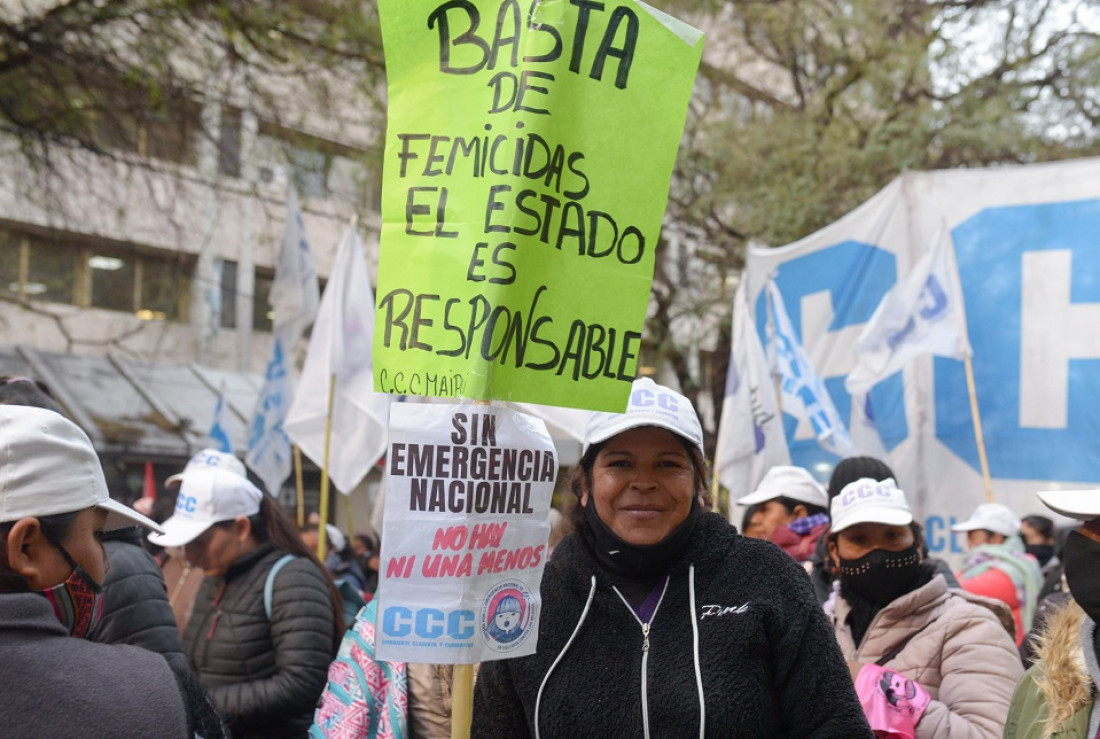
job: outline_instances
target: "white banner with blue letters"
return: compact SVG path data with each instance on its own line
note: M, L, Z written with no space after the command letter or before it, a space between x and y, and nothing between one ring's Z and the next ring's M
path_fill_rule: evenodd
M785 247L749 249L746 270L749 302L762 340L766 337L766 284L770 274L783 294L792 325L845 423L852 423L852 401L843 383L856 364L856 342L886 293L909 275L945 224L953 243L965 308L978 399L995 498L1022 515L1047 512L1032 493L1042 489L1100 484L1100 260L1100 157L1051 164L903 174L859 208L823 230ZM933 554L954 558L964 550L965 536L950 534L951 522L964 519L985 499L963 361L924 354L907 362L903 369L875 384L869 395L879 433L902 488L909 494ZM825 476L838 459L821 448L810 425L786 414L784 420L792 461Z

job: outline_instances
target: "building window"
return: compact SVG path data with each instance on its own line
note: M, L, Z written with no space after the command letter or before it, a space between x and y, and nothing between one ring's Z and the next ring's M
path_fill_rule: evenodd
M219 259L217 272L220 276L220 311L219 324L221 328L235 329L237 325L236 320L236 305L238 264L234 261Z
M337 200L358 209L380 210L381 196L381 153L360 150L317 137L286 129L261 120L255 148L258 174L260 182L282 188L290 178L301 195L307 198Z
M93 252L87 262L90 273L91 285L91 306L111 310L126 311L131 309L134 301L135 281L135 260Z
M272 331L272 310L268 303L274 274L269 270L262 270L257 269L254 276L254 288L251 296L252 308L252 326L255 331ZM236 310L238 263L230 260L221 260L221 304L219 320L222 328L237 328Z
M253 296L253 329L260 331L271 331L273 327L273 310L269 304L269 299L274 275L257 273L255 277L255 288Z
M83 243L57 234L41 235L0 229L0 293L10 297L132 313L144 320L186 320L190 265L177 258L160 256L102 242Z

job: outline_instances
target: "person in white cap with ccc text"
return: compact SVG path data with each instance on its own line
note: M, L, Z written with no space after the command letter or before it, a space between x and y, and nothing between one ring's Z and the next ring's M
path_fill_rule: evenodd
M169 600L181 634L185 632L190 619L195 599L204 577L202 570L191 565L182 555L182 551L175 546L166 549L162 559L161 567L169 596ZM183 471L168 477L164 484L169 488L177 488L186 476L199 470L221 469L243 478L247 477L245 466L235 455L211 448L206 448L201 450L189 460Z
M577 499L573 531L558 544L542 578L537 652L531 656L483 662L476 683L472 735L488 737L759 737L830 737L856 739L872 736L857 702L844 663L805 573L792 559L768 543L741 536L722 516L705 510L707 488L702 429L689 399L644 377L633 382L625 412L594 413L586 428L582 457L570 482Z
M957 575L961 587L969 592L1001 600L1011 608L1015 625L1015 640L1019 648L1032 625L1039 591L1042 585L1042 575L1037 561L1025 553L1023 541L1019 535L1020 519L1011 509L1000 503L987 503L978 506L967 521L952 525L952 531L967 533L968 549L962 570Z
M1013 689L1023 670L1009 631L1012 624L1005 604L948 587L947 582L922 555L922 534L905 496L892 479L881 481L863 477L844 486L831 503L832 528L826 542L838 575L839 591L831 614L838 644L847 658L856 689L873 729L885 736L936 739L943 737L997 738L1001 735Z
M205 574L182 642L192 667L224 717L234 737L303 737L311 722L313 708L325 684L327 669L345 628L339 599L331 579L313 553L302 543L290 519L273 498L264 494L244 476L219 464L201 464L184 471L174 515L164 522L164 535L149 537L157 545L183 547L185 558Z
M773 542L799 562L805 562L813 556L819 539L829 528L829 519L827 513L828 498L825 488L802 466L773 466L763 478L754 492L737 500L740 506L756 506L750 520L750 525L760 537Z
M0 406L0 696L0 733L10 737L51 736L147 737L152 726L160 737L190 737L196 733L188 710L189 696L161 655L135 647L94 643L84 639L102 614L102 581L109 565L98 537L100 531L138 524L157 531L157 524L109 497L100 462L85 432L53 410L14 405Z

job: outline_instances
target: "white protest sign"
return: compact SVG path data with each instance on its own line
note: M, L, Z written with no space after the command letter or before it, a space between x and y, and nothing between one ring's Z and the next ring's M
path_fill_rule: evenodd
M557 473L556 450L542 420L502 407L397 403L391 407L386 477L376 645L378 659L388 661L465 664L532 654L535 650L541 600L538 589L547 556L548 514Z

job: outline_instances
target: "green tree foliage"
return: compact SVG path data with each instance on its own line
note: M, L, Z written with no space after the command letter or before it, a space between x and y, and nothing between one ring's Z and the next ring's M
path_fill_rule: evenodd
M651 362L670 361L688 391L710 394L717 408L724 385L729 336L715 324L711 333L718 337L699 352L670 329L677 314L719 312L728 326L731 291L749 241L780 246L812 233L844 215L905 170L990 166L1074 157L1100 153L1100 2L1085 0L681 0L669 9L707 32L706 48L675 176L666 223L684 224L699 244L695 254L711 267L710 278L683 285L666 281L682 271L658 267L654 316L649 325ZM701 361L694 370L686 359L694 352ZM696 295L695 285L705 285L711 294Z
M371 5L351 0L231 0L200 2L189 0L16 0L0 4L0 130L18 141L20 153L35 167L51 170L50 163L59 152L90 151L107 157L122 149L147 154L146 147L165 146L195 133L217 137L217 131L203 131L198 112L207 98L230 103L242 101L276 120L288 109L287 98L297 95L299 110L327 109L338 94L345 109L355 94L366 91L365 101L377 100L376 85L383 64L376 16Z

